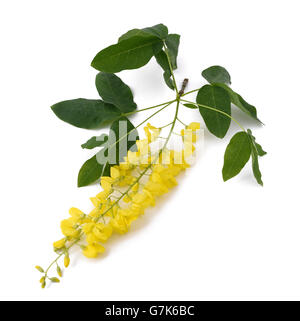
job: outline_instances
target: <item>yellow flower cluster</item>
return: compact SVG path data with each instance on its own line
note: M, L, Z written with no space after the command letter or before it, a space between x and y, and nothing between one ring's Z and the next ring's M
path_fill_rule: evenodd
M166 193L172 188L177 185L176 176L182 171L189 166L187 159L194 151L194 144L197 139L196 131L200 128L200 123L192 123L181 131L184 148L180 151L171 150L166 147L156 152L152 152L150 145L159 139L160 129L148 124L145 128L146 139L136 141L137 151L128 151L127 155L121 163L110 168L110 176L101 178L101 187L104 189L95 197L90 198L95 208L88 215L75 208L69 209L70 217L61 222L61 230L65 237L53 244L56 251L64 251L67 253L68 244L80 242L81 247L84 255L89 258L94 258L105 251L103 245L110 237L114 233L124 234L128 231L133 221L143 214L149 206L154 206L157 197ZM68 255L65 256L65 266L69 265L70 260Z

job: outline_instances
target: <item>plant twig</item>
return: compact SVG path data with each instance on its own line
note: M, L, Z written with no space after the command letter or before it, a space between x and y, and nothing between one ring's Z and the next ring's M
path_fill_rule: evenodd
M182 86L178 94L180 98L184 93L184 91L188 83L189 79L185 78L183 81Z

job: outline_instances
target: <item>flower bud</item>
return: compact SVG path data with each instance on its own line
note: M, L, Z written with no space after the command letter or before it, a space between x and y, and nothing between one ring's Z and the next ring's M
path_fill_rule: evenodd
M43 268L39 266L35 266L35 267L39 272L44 273L44 272Z
M62 278L62 271L60 267L58 265L57 267L57 272L60 278L61 276Z
M64 266L67 268L68 267L70 263L70 259L68 255L67 254L64 258Z
M58 278L54 277L49 279L54 283L60 283L60 280Z

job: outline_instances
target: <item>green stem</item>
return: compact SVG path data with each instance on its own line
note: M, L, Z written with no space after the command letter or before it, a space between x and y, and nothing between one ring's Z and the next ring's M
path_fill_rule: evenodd
M165 105L165 106L161 108L157 111L148 117L142 122L136 126L136 127L131 130L126 134L124 135L111 145L108 147L108 151L112 148L123 139L128 136L129 136L131 132L138 128L150 119L163 110L177 100L173 100Z
M45 272L45 278L48 278L48 272L52 266L56 263L57 263L57 262L61 257L64 253L61 253L49 266Z
M48 267L45 272L45 278L48 278L49 280L48 273L50 269L56 262L57 265L57 261L71 248L77 243L80 241L80 238L76 240L68 247L67 247L65 251L58 255L58 256Z
M177 102L175 115L174 118L173 123L170 129L169 134L167 137L167 139L161 150L162 151L166 146L170 138L176 123L177 118L178 114L180 101L178 100Z
M195 89L191 91L184 93L186 94L181 95L181 97L185 96L194 92L196 92L200 90L200 88L196 89Z
M233 120L242 130L246 132L245 128L233 117L225 112L219 110L215 108L201 104L200 104L193 102L181 99L181 101L189 103L198 105L199 106L207 109L212 110L214 111L222 114Z
M187 127L187 125L177 117L177 119L180 123L186 127Z
M162 129L167 127L171 125L173 123L171 122L163 126L159 127L159 129Z
M138 113L144 111L149 110L155 108L157 108L161 106L175 102L175 100L171 100L173 101L170 101L157 105L141 109L126 113L123 113L122 116L127 116Z

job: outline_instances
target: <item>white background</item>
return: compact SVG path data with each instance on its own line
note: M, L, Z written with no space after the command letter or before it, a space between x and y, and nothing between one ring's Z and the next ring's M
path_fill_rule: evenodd
M0 52L1 123L1 230L0 235L1 257L0 272L1 278L0 299L65 300L81 299L102 300L161 299L232 300L300 299L299 134L300 107L299 102L299 1L198 1L155 0L149 1L57 1L10 0L0 2L1 47ZM263 128L237 111L233 114L247 127L252 128L254 134L268 153L260 162L265 184L263 188L256 184L248 164L239 176L226 183L222 182L221 171L225 146L237 127L233 125L223 142L205 131L205 147L201 152L198 162L179 179L179 186L136 223L129 234L114 238L107 246L107 253L101 260L89 261L76 252L61 284L41 290L38 283L39 273L33 269L36 264L45 266L53 259L52 242L60 237L59 222L66 217L69 206L76 206L86 211L92 209L88 199L101 189L96 185L80 189L76 187L77 173L81 165L93 152L81 150L80 145L97 132L75 128L57 119L50 109L51 105L61 100L77 98L98 98L93 79L98 72L89 66L92 59L98 51L117 41L118 36L130 29L151 26L158 23L167 24L170 32L181 34L179 66L176 76L180 83L185 76L190 79L189 90L197 88L205 84L200 71L216 63L227 68L232 76L232 87L258 108L258 116L266 124ZM152 59L147 66L135 71L127 71L119 74L133 89L139 109L171 99L174 95L163 83L161 70ZM203 122L197 110L181 110L182 119ZM169 111L152 124L167 123L172 116L174 106ZM131 118L136 125L146 114Z

